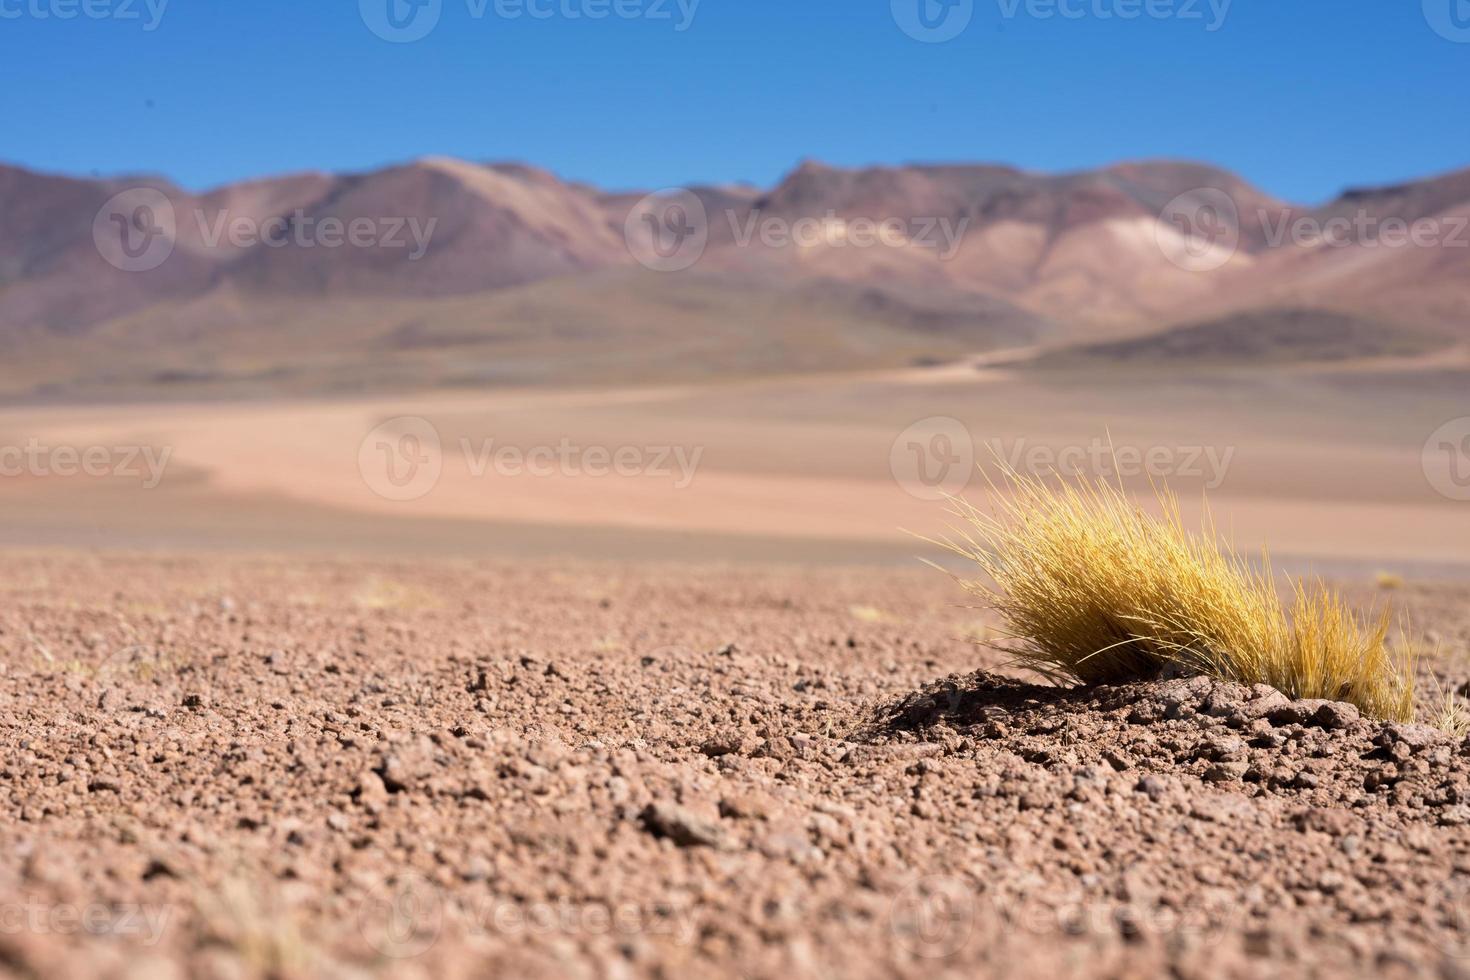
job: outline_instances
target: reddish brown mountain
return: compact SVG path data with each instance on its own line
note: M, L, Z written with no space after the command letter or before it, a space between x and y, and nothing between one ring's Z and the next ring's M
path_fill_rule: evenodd
M690 269L651 273L637 264L624 240L625 223L643 194L603 192L521 164L486 165L436 157L360 175L305 174L246 182L195 195L157 178L73 179L0 166L0 346L7 352L2 387L9 394L125 389L171 379L321 386L442 383L454 366L468 381L610 380L923 362L999 347L1104 343L1185 324L1235 323L1285 310L1280 324L1330 322L1300 314L1317 309L1454 340L1470 300L1470 170L1394 187L1352 190L1317 210L1291 206L1214 167L1178 162L1127 163L1089 172L1048 175L989 165L916 165L848 170L807 161L768 191L745 187L695 187L706 218L707 247ZM154 269L126 272L103 259L93 228L113 195L140 186L163 195L176 220L172 252ZM1393 247L1357 230L1396 221L1437 227L1437 245ZM1347 220L1355 230L1347 241L1302 245L1295 232ZM874 244L861 236L880 224L890 232Z

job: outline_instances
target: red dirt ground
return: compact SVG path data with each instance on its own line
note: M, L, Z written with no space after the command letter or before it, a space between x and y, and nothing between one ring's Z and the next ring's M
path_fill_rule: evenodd
M23 977L922 976L1470 976L1470 760L1466 744L1428 727L1365 722L1348 707L1190 679L1076 692L1029 686L994 672L998 659L969 642L987 628L941 574L923 571L549 563L394 563L10 555L0 582L0 974ZM1441 644L1433 669L1451 690L1470 678L1464 587L1412 585L1396 596Z

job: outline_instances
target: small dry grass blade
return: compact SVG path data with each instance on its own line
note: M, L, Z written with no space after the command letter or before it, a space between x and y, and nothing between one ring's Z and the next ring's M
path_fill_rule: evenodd
M1389 619L1365 621L1325 586L1297 584L1291 610L1284 608L1267 558L1255 569L1223 542L1207 516L1199 533L1186 529L1175 496L1156 490L1161 516L1146 513L1119 488L1103 481L1046 481L1006 470L1001 487L992 483L997 508L993 516L955 498L954 513L966 526L939 544L977 564L986 575L978 579L956 576L968 592L999 612L1014 643L1006 648L1022 665L1055 680L1088 684L1113 683L1155 676L1167 663L1245 684L1265 683L1293 696L1348 701L1377 719L1408 720L1414 703L1410 657L1395 657L1388 648Z

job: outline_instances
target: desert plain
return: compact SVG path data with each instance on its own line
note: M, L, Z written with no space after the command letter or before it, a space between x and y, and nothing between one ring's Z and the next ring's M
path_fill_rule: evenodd
M1345 194L1313 210L1278 201L1212 166L1149 161L1051 177L1000 166L797 167L776 188L702 187L689 192L712 217L707 251L685 272L640 268L626 219L647 203L524 167L433 158L359 175L298 174L189 194L162 181L84 180L0 167L0 232L0 556L0 974L20 977L1425 976L1470 976L1470 757L1461 702L1470 690L1470 377L1463 248L1277 242L1275 230L1353 214L1464 230L1470 171ZM1186 517L1293 576L1326 580L1418 641L1419 714L1389 725L1341 704L1190 677L1070 691L1017 671L993 646L1001 627L946 575L947 493L986 507L1003 469L1116 480L1147 509L1167 486ZM314 220L416 214L445 228L419 264L371 250L221 246L193 235L223 215L265 221L298 214ZM182 216L160 266L137 270L94 232L94 219L141 192ZM854 251L848 221L928 217L968 223L953 255L917 242ZM755 222L817 221L823 240L800 250L724 234ZM1184 224L1223 194L1239 216L1225 245Z
M1174 380L1044 370L981 358L938 366L677 385L302 399L12 406L0 412L0 441L21 446L137 448L136 473L29 473L2 481L0 789L0 970L16 976L1137 976L1464 976L1470 969L1470 743L1427 725L1442 695L1470 684L1466 504L1447 496L1428 435L1455 414L1462 392L1434 374L1337 364L1324 371L1220 372ZM1363 610L1390 604L1433 646L1417 667L1425 699L1420 724L1384 725L1341 706L1193 678L1071 693L1038 683L984 645L999 625L922 558L945 559L924 537L945 533L945 490L983 502L996 462L1128 467L1134 449L1141 463L1119 479L1143 497L1167 482L1194 520L1206 493L1216 525L1245 550L1268 544L1281 568L1334 580Z

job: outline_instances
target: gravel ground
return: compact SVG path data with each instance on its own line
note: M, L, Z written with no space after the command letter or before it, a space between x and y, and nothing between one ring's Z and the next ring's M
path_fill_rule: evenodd
M938 572L591 564L357 563L10 554L0 579L0 975L53 977L906 976L1470 976L1470 746L1431 727L1366 722L1349 706L1190 679L1073 692L1028 685L971 642L992 628ZM1465 588L1411 584L1395 596L1441 647L1422 667L1453 689L1470 678Z

